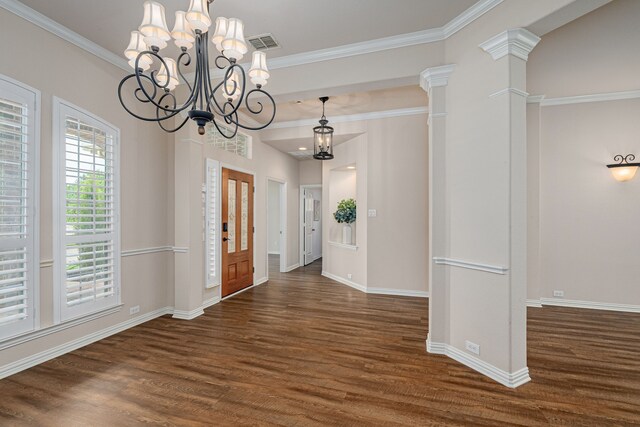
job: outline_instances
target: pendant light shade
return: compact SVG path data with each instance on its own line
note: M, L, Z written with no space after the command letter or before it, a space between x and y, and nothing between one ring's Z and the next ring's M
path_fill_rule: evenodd
M138 30L144 35L144 40L147 46L154 46L160 49L162 49L167 46L167 43L171 38L166 21L164 5L154 1L145 1L144 6L144 11L143 20Z
M236 61L240 61L245 53L247 53L248 49L244 37L244 24L240 19L232 18L228 20L227 34L222 42L222 48L225 56Z
M333 135L334 129L330 126L328 126L328 121L325 116L325 104L329 99L329 97L322 97L318 99L323 103L323 111L322 118L319 120L320 126L314 127L314 158L320 160L329 160L334 158L333 151Z
M253 84L257 86L265 86L270 75L267 67L266 60L266 53L258 51L254 51L252 59L252 65L248 73L250 77Z
M208 0L191 0L189 8L187 13L186 18L194 31L198 30L203 33L208 31L208 30L211 25L211 19L209 13Z
M189 49L193 46L195 39L191 26L186 18L186 13L182 11L177 11L175 14L175 24L171 35L174 39L175 44L180 48Z
M216 46L216 49L221 53L223 49L222 47L222 43L226 36L228 29L228 19L224 17L217 17L216 20L215 30L212 38L211 39L212 43Z

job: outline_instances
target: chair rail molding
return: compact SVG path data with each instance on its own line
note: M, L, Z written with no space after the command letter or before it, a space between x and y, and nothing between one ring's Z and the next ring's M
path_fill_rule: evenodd
M555 106L599 102L615 101L632 99L636 99L640 98L640 90L630 90L628 91L624 91L600 93L551 98L547 98L543 95L530 96L526 99L528 104L532 104L539 103L542 107Z
M490 273L504 275L509 271L509 267L491 265L487 264L466 261L457 259L440 257L433 257L435 264L440 265L446 265L463 268L487 272Z

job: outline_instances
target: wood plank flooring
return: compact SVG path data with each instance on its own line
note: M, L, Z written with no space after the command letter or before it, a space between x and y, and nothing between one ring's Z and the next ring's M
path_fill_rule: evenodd
M640 426L640 315L589 310L558 308L529 309L529 365L533 382L512 391L446 357L425 352L428 312L427 299L364 294L321 277L319 262L285 275L272 270L269 282L238 295L206 310L204 315L192 321L159 318L0 381L0 426L127 426L132 425L201 426L254 425L422 426L439 425L478 426L524 425L603 426Z

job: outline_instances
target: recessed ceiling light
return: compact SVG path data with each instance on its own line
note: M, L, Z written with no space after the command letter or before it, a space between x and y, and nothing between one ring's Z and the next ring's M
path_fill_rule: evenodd
M300 152L301 151L304 151L308 149L305 147L299 147Z
M352 170L357 168L354 166L347 166L347 169L351 169Z

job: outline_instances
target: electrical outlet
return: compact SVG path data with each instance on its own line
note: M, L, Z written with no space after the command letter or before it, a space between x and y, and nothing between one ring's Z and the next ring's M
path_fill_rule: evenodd
M131 307L130 310L130 315L132 315L136 314L140 312L140 307L138 304L137 306Z
M465 341L465 347L468 351L477 355L481 354L480 353L480 347L479 345L469 341Z
M377 210L375 209L369 209L368 212L368 217L376 217L377 215Z
M553 296L556 297L564 297L564 291L560 290L554 290L553 292Z
M352 274L350 273L348 273L347 276L348 279L352 279Z

